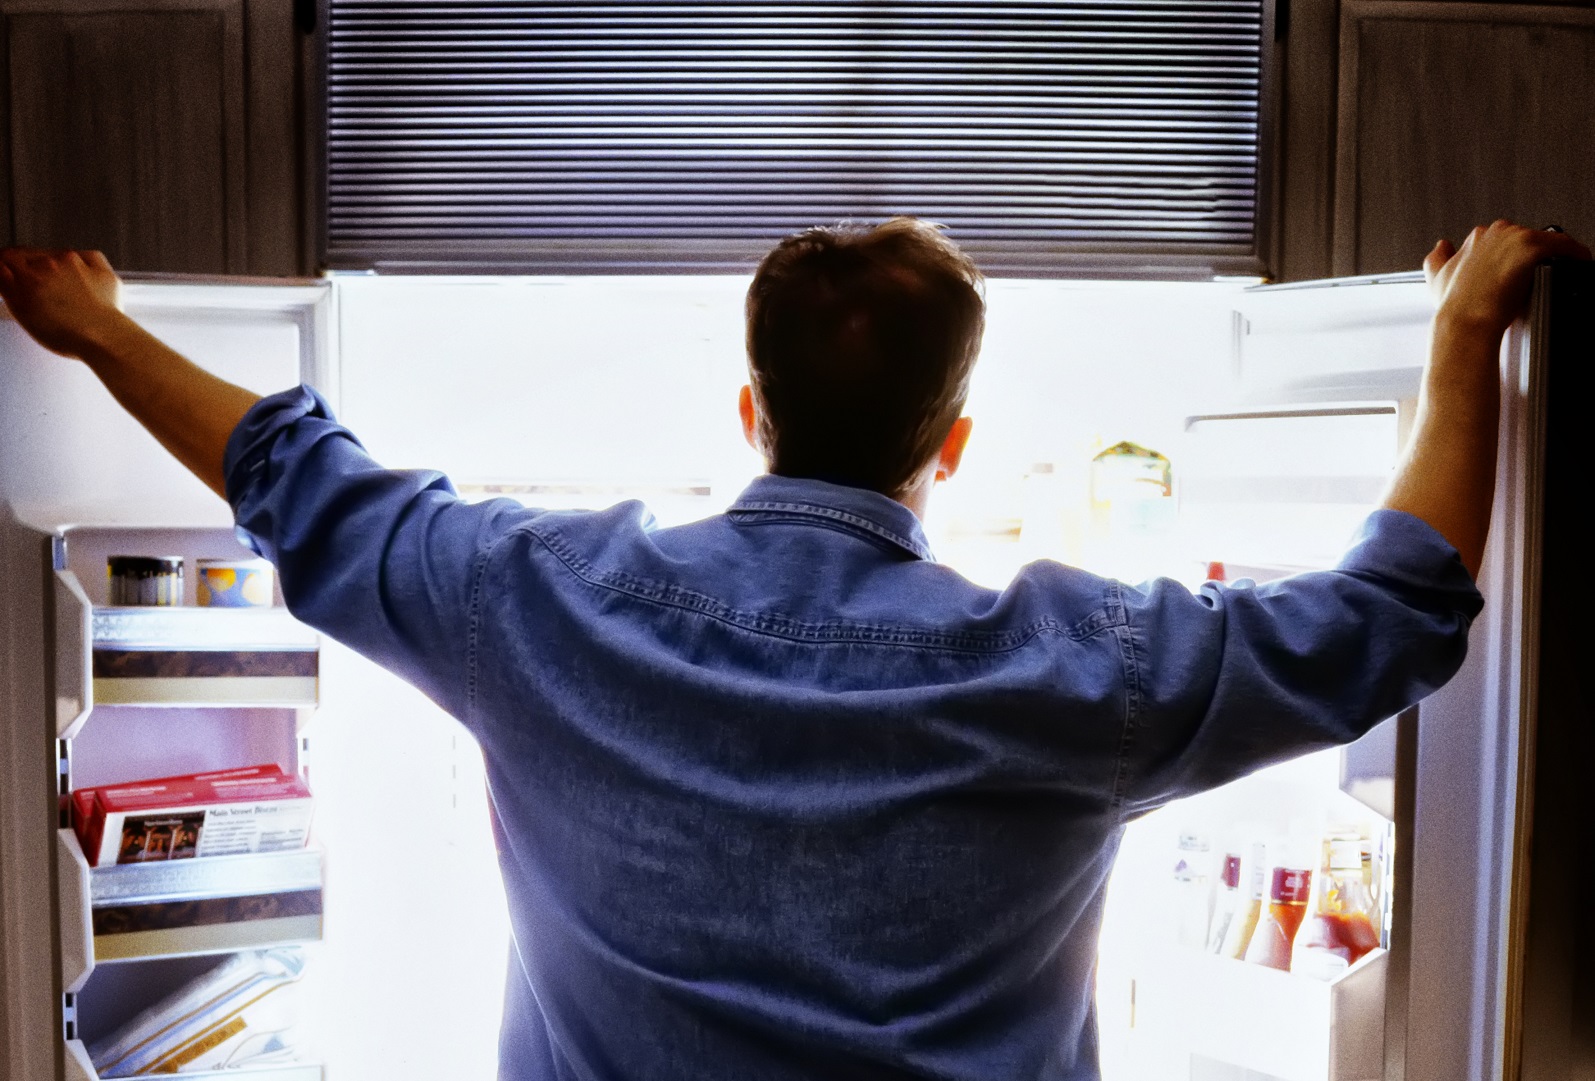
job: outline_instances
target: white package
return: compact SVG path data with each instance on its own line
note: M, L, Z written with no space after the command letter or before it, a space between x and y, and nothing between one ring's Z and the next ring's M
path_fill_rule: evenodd
M292 1055L292 1028L296 1018L295 984L303 973L303 956L292 948L243 952L189 983L133 1019L114 1034L87 1049L98 1073L105 1078L202 1071L279 1061Z

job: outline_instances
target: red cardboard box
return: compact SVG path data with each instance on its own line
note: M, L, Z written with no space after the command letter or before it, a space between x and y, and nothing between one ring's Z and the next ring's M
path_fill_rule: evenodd
M92 866L284 850L303 847L308 837L313 802L308 788L300 777L284 775L276 764L216 772L155 779L74 792L72 802L75 829Z

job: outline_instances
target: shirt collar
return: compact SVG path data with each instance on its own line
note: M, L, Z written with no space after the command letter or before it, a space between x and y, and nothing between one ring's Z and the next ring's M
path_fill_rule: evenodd
M812 479L767 474L756 478L727 510L729 515L822 519L849 532L884 540L920 559L934 561L934 556L926 542L919 519L904 505L878 492Z

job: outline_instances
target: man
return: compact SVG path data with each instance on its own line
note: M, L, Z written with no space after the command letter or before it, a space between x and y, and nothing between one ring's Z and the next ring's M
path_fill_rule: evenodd
M240 527L277 566L288 605L302 619L403 674L470 728L484 749L516 945L501 1045L507 1078L857 1078L1077 1079L1097 1076L1092 976L1102 896L1124 821L1157 805L1315 748L1347 741L1445 683L1463 658L1494 483L1499 339L1524 306L1533 265L1549 256L1590 256L1571 238L1500 222L1473 232L1458 252L1442 241L1424 263L1439 301L1419 416L1388 495L1338 569L1253 588L1152 584L1146 593L1048 561L1029 566L1002 592L979 588L931 561L918 524L933 484L956 472L971 428L961 411L984 320L978 271L931 226L901 218L874 229L815 230L784 241L759 267L747 301L750 383L738 403L745 432L770 465L725 514L676 529L654 530L634 504L594 513L538 513L507 502L462 504L439 474L381 470L306 388L261 399L196 369L118 312L116 275L98 254L9 251L0 256L0 289L20 323L48 348L82 360L157 438L234 507Z

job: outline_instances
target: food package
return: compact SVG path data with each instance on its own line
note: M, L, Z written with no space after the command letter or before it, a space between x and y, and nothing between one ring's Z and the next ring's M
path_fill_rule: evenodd
M281 948L237 954L137 1016L114 1034L87 1047L89 1056L100 1076L110 1078L217 1070L291 1060L294 1054L297 982L303 973L303 955L295 949Z
M307 843L313 806L309 788L301 778L285 775L276 765L266 765L214 773L155 779L74 792L72 799L74 828L92 866L299 849Z

